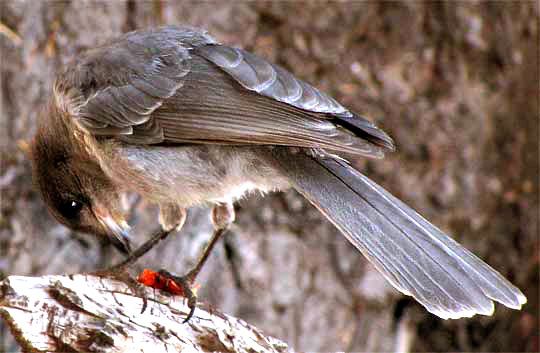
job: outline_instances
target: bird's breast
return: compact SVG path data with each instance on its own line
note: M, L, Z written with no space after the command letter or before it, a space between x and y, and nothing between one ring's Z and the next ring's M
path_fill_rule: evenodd
M123 144L115 146L105 169L107 174L124 190L137 192L147 199L157 203L166 203L173 202L185 207L206 203L227 202L237 200L250 191L260 191L264 192L286 188L289 183L265 159L263 154L256 152L262 147L207 145L154 146L142 146Z

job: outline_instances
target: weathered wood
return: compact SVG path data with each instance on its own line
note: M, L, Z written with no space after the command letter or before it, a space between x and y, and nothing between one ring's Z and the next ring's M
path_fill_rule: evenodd
M265 335L259 330L243 321L208 308L203 305L198 306L192 319L187 324L181 324L190 310L181 298L168 296L147 287L148 308L141 314L143 302L126 284L115 280L90 275L76 274L37 277L11 276L1 282L0 313L6 321L19 344L26 350L87 352L88 351L111 352L136 351L141 352L166 352L188 350L197 352L218 351L241 352L286 352L290 350L284 342Z

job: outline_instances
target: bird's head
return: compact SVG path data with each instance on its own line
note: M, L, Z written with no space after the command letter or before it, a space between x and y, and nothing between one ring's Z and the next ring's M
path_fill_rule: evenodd
M75 133L62 117L54 116L62 113L50 109L42 121L31 145L31 152L33 168L33 180L50 212L60 222L73 230L94 234L103 241L111 243L122 252L126 253L130 252L129 227L124 218L121 199L118 189L103 171L98 162L90 155L76 138Z

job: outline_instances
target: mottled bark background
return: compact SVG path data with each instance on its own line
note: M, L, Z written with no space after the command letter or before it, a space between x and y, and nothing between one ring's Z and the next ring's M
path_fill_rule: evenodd
M0 279L10 274L31 275L70 273L98 269L121 258L115 251L99 245L89 236L72 233L51 218L32 186L30 163L26 153L40 108L49 95L55 73L76 54L124 31L166 24L185 23L205 28L222 42L251 50L279 64L337 98L350 109L366 115L394 137L399 149L382 161L358 160L358 168L453 236L521 288L529 300L521 312L497 305L495 316L446 321L437 318L390 287L365 259L312 207L295 192L250 197L238 204L237 223L200 277L200 298L219 310L241 318L299 350L322 351L387 351L409 346L401 337L412 337L412 351L538 351L539 245L538 235L539 199L539 47L539 9L536 1L462 3L394 2L160 2L156 1L52 2L3 0L0 4L1 93L0 128L0 244ZM164 268L181 274L192 264L211 231L207 209L192 210L186 228L139 261L138 267ZM132 196L132 223L141 243L157 225L156 209ZM6 328L0 325L0 352L18 349Z

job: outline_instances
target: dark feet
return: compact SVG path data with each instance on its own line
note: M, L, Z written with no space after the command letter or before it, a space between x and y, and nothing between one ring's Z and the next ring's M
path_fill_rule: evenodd
M196 307L197 299L195 291L193 289L193 281L186 276L182 277L176 276L163 269L156 272L150 269L146 269L138 275L137 281L148 287L161 290L173 295L179 295L188 299L188 305L190 311L183 323L185 323L190 320L194 313Z
M209 243L202 254L194 268L184 276L176 276L163 269L157 272L150 270L144 270L138 277L137 281L145 285L156 289L160 289L174 295L181 295L188 299L188 307L190 308L190 312L183 322L184 323L188 322L193 315L196 307L197 297L193 290L193 286L196 279L209 256L213 248L226 229L216 229Z
M124 260L117 264L105 269L96 271L88 274L96 275L96 276L112 278L126 284L134 294L142 298L143 302L143 306L141 312L142 314L144 312L147 306L147 300L145 292L136 280L131 277L127 270L129 266L136 262L139 258L143 256L162 240L166 238L172 231L168 231L160 230L153 235L150 239L134 251Z

